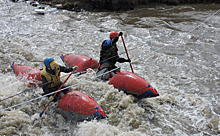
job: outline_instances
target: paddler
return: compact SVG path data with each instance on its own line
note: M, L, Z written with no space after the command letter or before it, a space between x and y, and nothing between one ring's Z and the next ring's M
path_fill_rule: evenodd
M42 85L42 89L43 87L44 94L46 94L57 91L63 83L60 80L60 72L64 72L67 73L71 72L77 68L77 66L71 67L64 67L59 65L55 63L54 59L50 57L46 58L45 57L44 62L45 66L42 71L40 75L41 75ZM52 95L48 96L51 101L57 101L58 99L58 94L53 98L54 93ZM70 89L66 89L61 91L64 93L65 95L69 90ZM66 87L64 84L62 88L64 88Z
M114 76L114 75L120 71L120 70L121 69L116 69L118 67L115 66L116 62L122 63L125 62L131 62L130 59L126 59L122 58L119 57L118 52L117 44L116 44L119 38L119 36L122 36L123 34L121 31L118 35L118 32L111 32L109 38L110 36L110 40L107 40L103 41L101 46L100 53L100 62L99 60L100 66L99 71L97 73L98 78L105 81L110 80L108 79ZM108 72L109 71L113 70L111 69L115 69L117 70L111 71L113 72ZM108 73L106 73L107 71ZM107 74L104 74L105 73Z

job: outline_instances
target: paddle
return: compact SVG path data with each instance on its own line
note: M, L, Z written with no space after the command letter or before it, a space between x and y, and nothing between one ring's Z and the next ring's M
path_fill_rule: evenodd
M127 50L125 44L122 34L121 36L124 46L127 56L128 59L130 60ZM133 74L134 72L130 61L130 66L131 68Z
M66 79L63 83L58 90L60 90L68 79L73 73L77 67L74 69L73 70ZM52 100L50 100L47 104L43 110L40 114L39 116L41 117L44 112ZM53 95L53 99L54 98L59 91L58 91Z

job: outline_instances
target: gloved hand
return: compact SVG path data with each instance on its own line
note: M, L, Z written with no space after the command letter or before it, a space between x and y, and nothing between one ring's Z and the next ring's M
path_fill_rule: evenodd
M131 60L129 59L119 58L116 60L120 63L127 62L131 62Z
M121 31L118 36L122 36L123 34Z
M79 67L77 66L72 67L73 70L75 70Z
M51 101L53 101L54 97L52 96L50 96L49 99Z

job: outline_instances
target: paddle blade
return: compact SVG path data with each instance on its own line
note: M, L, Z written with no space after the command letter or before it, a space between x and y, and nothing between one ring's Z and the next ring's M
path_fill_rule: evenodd
M41 117L44 112L45 111L42 111L39 116Z

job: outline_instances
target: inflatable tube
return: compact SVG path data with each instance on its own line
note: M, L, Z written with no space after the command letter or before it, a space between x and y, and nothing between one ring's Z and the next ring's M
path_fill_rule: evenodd
M12 68L14 73L20 80L26 84L27 84L28 87L34 87L41 84L42 83L41 80L41 75L40 77L41 70L39 68L31 66L25 65L21 65L14 63L11 65L11 69Z
M60 57L66 66L69 67L77 66L79 67L75 70L78 72L82 72L87 71L85 70L89 68L96 69L100 66L99 65L98 61L97 61L94 59L90 58L90 57L78 54L68 54L66 55L64 54L60 56Z
M133 73L127 71L123 71L116 74L109 80L108 84L113 85L114 87L124 91L125 93L134 95L135 96L140 99L145 98L154 97L159 96L159 94L155 88L154 88L141 77Z
M86 94L80 91L72 91L70 92L69 92L65 95L62 97L57 106L57 108L59 108L70 113L69 115L75 115L73 114L82 115L83 117L87 117L87 120L96 119L102 119L107 117L107 115L101 107L101 106L98 105L96 101Z

